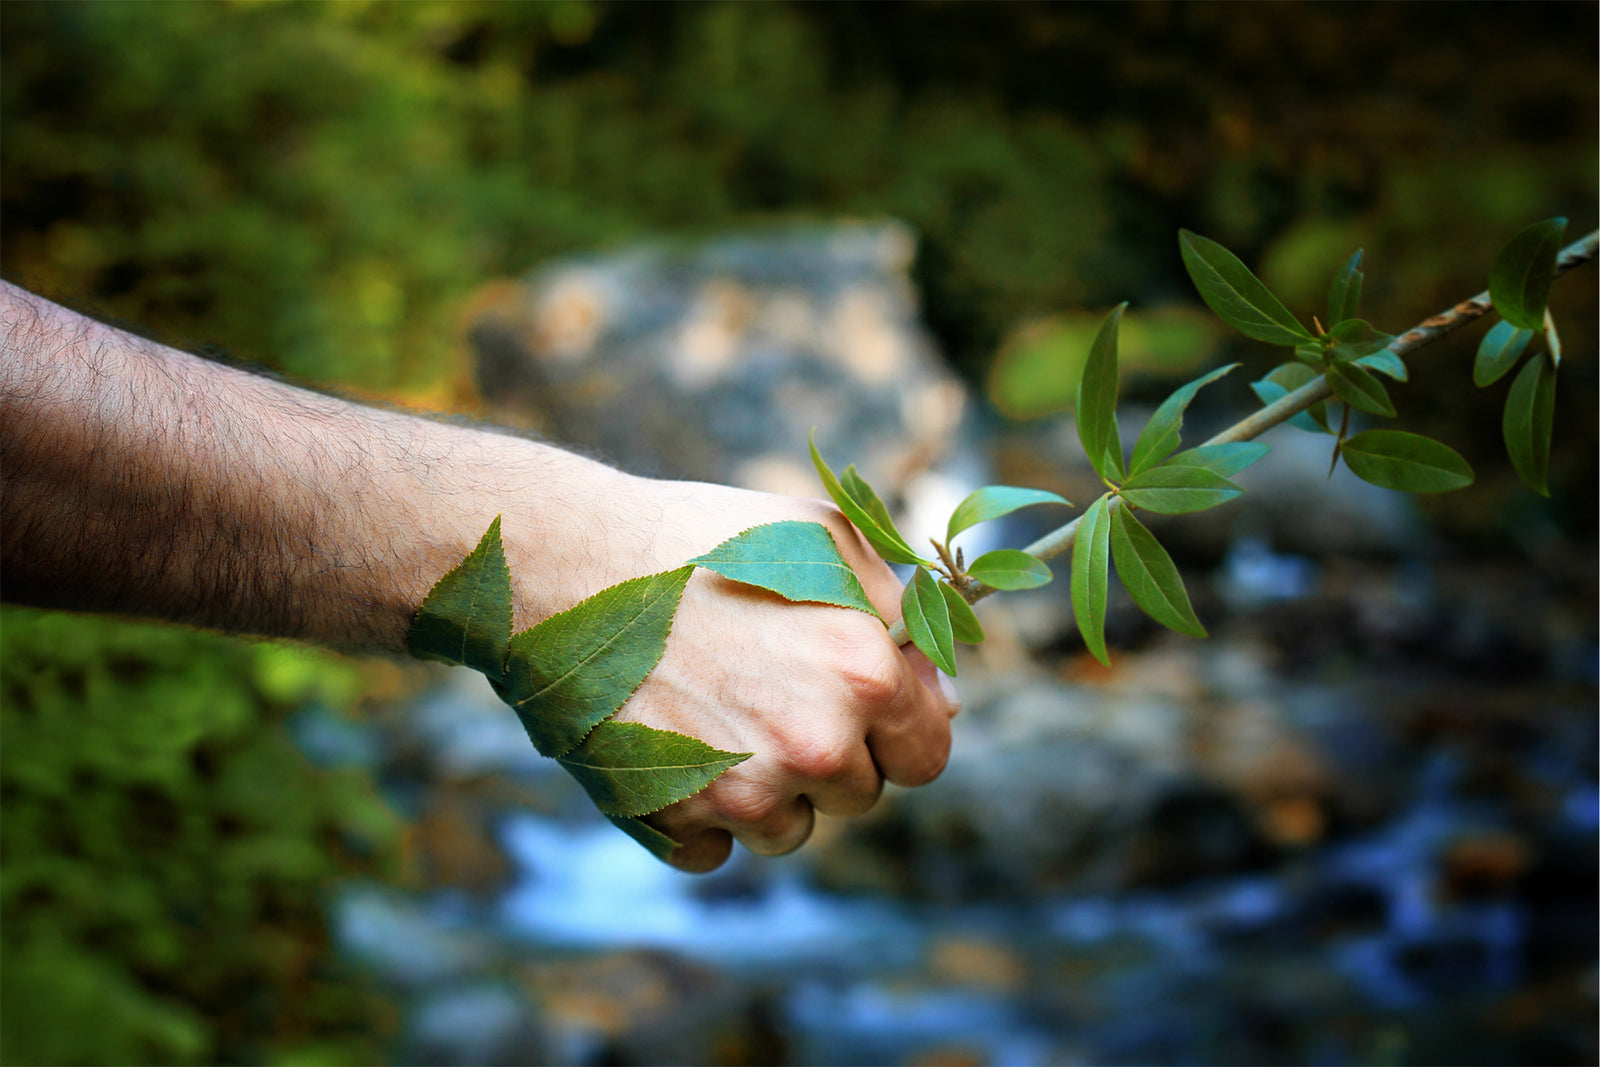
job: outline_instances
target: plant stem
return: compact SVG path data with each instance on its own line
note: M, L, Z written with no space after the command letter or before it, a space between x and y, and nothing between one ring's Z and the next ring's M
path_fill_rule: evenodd
M1333 394L1324 377L1319 377L1206 440L1205 446L1250 441ZM1486 290L1412 327L1389 344L1388 350L1402 357L1438 340L1463 325L1477 319L1492 310L1492 299ZM1075 542L1081 516L1034 541L1023 550L1046 561L1070 551ZM1595 231L1564 248L1557 257L1556 272L1558 276L1594 259L1600 246L1600 231ZM960 592L969 603L974 603L997 590L973 579ZM889 630L890 637L902 645L909 639L903 623L897 621Z

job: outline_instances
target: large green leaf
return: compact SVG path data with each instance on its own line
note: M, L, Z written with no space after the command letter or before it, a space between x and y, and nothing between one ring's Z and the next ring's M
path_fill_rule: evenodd
M1086 510L1079 523L1072 556L1071 595L1075 620L1089 651L1101 662L1109 666L1104 632L1108 590L1108 568L1110 557L1110 495L1100 497Z
M1247 267L1232 253L1216 242L1187 230L1179 230L1180 249L1184 264L1202 298L1218 317L1251 338L1275 345L1293 346L1316 339Z
M1181 430L1186 409L1201 388L1228 373L1240 364L1231 364L1215 370L1181 387L1170 395L1158 408L1142 431L1134 447L1129 465L1130 474L1134 476L1160 462L1178 448L1181 440Z
M408 631L407 647L412 656L472 667L496 681L502 678L512 625L512 588L501 540L501 519L497 515L475 549L431 588Z
M1357 317L1364 278L1363 272L1359 269L1364 251L1359 249L1352 254L1339 271L1331 284L1328 299L1328 324L1332 326Z
M635 723L610 720L598 724L578 746L558 760L580 782L603 814L620 818L647 815L699 792L728 769L754 754L724 752L690 736Z
M1548 463L1553 427L1556 369L1550 359L1537 357L1529 360L1518 374L1507 396L1503 419L1503 436L1512 464L1524 482L1541 495L1548 496Z
M945 597L938 588L938 583L926 568L918 567L911 581L906 586L902 596L902 616L912 641L940 669L950 676L956 676L953 630Z
M1494 325L1484 336L1477 351L1473 371L1473 382L1481 388L1492 384L1511 370L1535 335L1534 330L1517 327L1508 321L1502 320Z
M1475 480L1471 468L1461 456L1447 446L1435 440L1407 432L1381 429L1362 432L1344 440L1339 452L1353 473L1367 482L1387 488L1406 491L1432 493L1449 491L1470 485Z
M1252 465L1270 452L1269 446L1257 441L1245 441L1211 445L1204 445L1175 454L1163 464L1164 468L1190 467L1203 469L1225 478L1229 478Z
M708 569L735 581L764 588L792 601L830 604L878 614L852 568L842 558L827 528L820 523L790 520L757 526L739 534L689 562Z
M925 564L929 562L916 554L892 526L886 529L881 526L864 504L859 501L846 490L823 459L816 446L813 434L810 444L811 457L820 479L833 501L883 558L890 562L908 564Z
M1161 514L1177 514L1206 510L1242 495L1243 489L1216 472L1203 466L1163 465L1144 472L1131 478L1122 486L1121 495L1128 503Z
M1069 501L1057 494L1042 490L995 485L982 487L969 495L956 507L949 520L946 541L947 545L958 533L979 523L998 518L1025 507L1048 503L1070 505Z
M1548 295L1567 222L1566 218L1556 217L1529 226L1514 236L1495 257L1490 269L1489 290L1496 311L1515 327L1536 331L1542 327Z
M945 582L938 582L937 585L947 604L953 636L956 641L967 644L981 644L985 636L982 627L971 606L957 589Z
M1194 613L1181 577L1170 556L1151 533L1124 506L1112 510L1110 518L1110 538L1112 557L1119 579L1137 605L1159 623L1179 632L1198 637L1206 637L1206 632Z
M1385 388L1371 373L1360 366L1352 363L1335 363L1328 366L1326 373L1327 380L1335 395L1352 407L1372 414L1393 417L1396 413Z
M1117 338L1120 321L1126 307L1126 303L1117 306L1105 319L1092 346L1078 387L1075 412L1078 435L1091 465L1103 479L1114 480L1123 476L1124 468L1116 410L1119 381Z
M546 756L561 757L574 748L599 723L623 705L659 661L681 596L694 567L687 565L670 572L629 580L609 588L511 638L503 698L515 709L536 748Z
M968 566L967 573L974 578L996 589L1012 591L1039 587L1051 581L1052 573L1045 563L1029 553L1014 549L997 549L981 555Z
M1303 362L1282 364L1258 381L1251 383L1252 389L1264 405L1269 405L1308 383L1321 377L1319 371ZM1290 425L1311 432L1331 432L1327 422L1326 403L1320 401L1304 411L1297 413L1288 420Z

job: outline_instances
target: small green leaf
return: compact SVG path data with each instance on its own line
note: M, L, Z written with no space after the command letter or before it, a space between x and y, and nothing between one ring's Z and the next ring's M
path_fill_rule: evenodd
M1383 374L1396 381L1405 382L1409 380L1408 371L1404 362L1398 354L1386 347L1374 353L1357 358L1353 362L1358 365Z
M1460 455L1442 443L1419 435L1395 430L1380 429L1362 432L1345 440L1339 451L1351 471L1367 482L1387 488L1405 491L1432 493L1449 491L1470 485L1474 479L1472 469Z
M407 634L407 649L414 657L472 667L496 681L503 677L507 647L512 627L512 587L501 540L501 519L497 515L475 549L433 586L417 613Z
M690 564L672 571L618 583L512 637L502 697L517 713L537 749L546 756L561 757L571 750L599 723L621 707L660 660L680 597L694 569Z
M1553 428L1556 370L1548 358L1535 357L1526 363L1515 379L1507 397L1503 419L1503 437L1514 468L1525 483L1536 492L1548 497L1548 461Z
M639 818L631 817L606 816L613 824L626 833L662 861L668 861L679 845L673 838L649 825Z
M1285 363L1276 368L1262 379L1252 384L1252 389L1264 405L1270 405L1295 390L1321 377L1320 373L1303 363ZM1325 402L1320 402L1288 419L1289 424L1309 432L1332 432L1328 426Z
M1075 620L1088 650L1102 663L1109 666L1104 632L1107 607L1110 522L1109 510L1111 497L1107 495L1100 498L1086 510L1080 521L1073 548L1071 594Z
M689 561L735 581L766 589L791 601L828 604L860 610L879 616L854 571L843 559L826 527L816 522L786 520L755 527L730 538L706 554Z
M1049 503L1071 506L1069 501L1054 492L997 485L980 488L965 498L952 513L948 525L946 543L952 541L958 533L979 523L998 518L1028 506Z
M915 645L938 667L948 675L955 676L953 630L945 597L938 589L938 583L926 568L918 567L911 581L906 586L902 596L902 614L907 631Z
M1012 591L1039 587L1051 581L1052 573L1045 563L1029 553L1014 549L997 549L979 556L966 570L970 576L995 589Z
M1473 370L1473 382L1480 388L1493 384L1511 370L1528 346L1535 334L1534 330L1517 327L1502 319L1483 336L1477 352Z
M1358 249L1346 262L1336 275L1330 287L1328 299L1328 323L1335 324L1357 317L1364 278L1363 272L1359 270L1364 251Z
M558 760L581 784L604 815L622 818L651 814L701 791L725 771L753 754L724 752L685 734L655 729L640 723L610 720L598 724L577 747Z
M1144 428L1133 450L1129 468L1132 475L1154 466L1177 449L1180 443L1183 418L1187 408L1202 387L1228 373L1240 364L1232 364L1217 369L1183 386L1171 394L1158 408Z
M1270 452L1270 448L1257 440L1200 446L1174 455L1162 466L1166 468L1190 467L1204 469L1225 478L1229 478L1252 465Z
M1159 623L1179 632L1198 637L1207 635L1194 613L1180 575L1171 558L1157 540L1127 509L1121 507L1112 510L1110 520L1110 538L1113 561L1121 582L1137 605Z
M1349 363L1334 363L1327 368L1326 376L1329 384L1336 396L1352 407L1373 414L1392 417L1397 413L1383 385L1368 371L1357 365Z
M1497 254L1491 266L1489 288L1495 310L1515 327L1538 331L1543 325L1548 295L1567 222L1566 218L1556 217L1532 225L1519 232Z
M1330 335L1338 342L1327 351L1327 359L1336 362L1347 362L1361 359L1383 351L1396 340L1393 336L1377 330L1364 320L1352 319L1336 324L1330 331Z
M1316 342L1297 344L1292 351L1294 355L1308 365L1320 368L1326 363L1328 350L1321 344Z
M967 644L981 644L985 636L981 625L972 608L959 591L946 582L938 582L938 587L947 603L953 636L956 641Z
M841 485L851 498L860 504L881 530L892 535L902 543L908 544L898 529L887 507L869 483L862 477L854 464L850 464L840 477Z
M1293 346L1316 339L1248 268L1232 253L1216 242L1186 230L1180 230L1180 250L1186 268L1201 297L1217 316L1250 338L1276 345Z
M823 459L815 444L813 432L810 444L811 457L820 478L833 501L884 559L892 563L924 564L928 562L917 555L892 527L885 530L864 506L846 491Z
M1075 413L1078 435L1091 465L1102 478L1109 480L1122 476L1124 470L1116 410L1119 381L1117 338L1121 317L1127 305L1123 303L1114 308L1104 321L1091 348L1077 392Z
M1163 465L1130 478L1121 488L1121 496L1130 504L1160 514L1177 514L1205 510L1233 499L1243 494L1242 488L1212 470L1199 466Z

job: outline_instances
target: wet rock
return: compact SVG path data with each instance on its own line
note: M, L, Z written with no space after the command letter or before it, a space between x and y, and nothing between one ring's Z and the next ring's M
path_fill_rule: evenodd
M829 460L855 463L893 507L909 512L913 528L934 530L982 472L968 392L938 355L920 318L908 274L915 242L905 226L887 223L811 227L727 237L699 245L656 244L567 259L548 265L523 283L499 286L482 300L470 333L480 390L494 418L594 451L637 473L722 482L781 493L818 495L819 487L806 452L810 431Z

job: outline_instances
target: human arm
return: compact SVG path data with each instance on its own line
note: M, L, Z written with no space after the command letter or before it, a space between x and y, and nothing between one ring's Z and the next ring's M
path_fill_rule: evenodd
M160 618L234 632L304 640L356 652L401 652L412 617L433 582L468 551L497 513L515 581L515 626L522 629L617 581L675 567L750 525L795 518L824 522L884 616L897 616L899 583L831 506L704 484L640 479L536 441L357 405L193 357L97 323L0 282L0 486L0 596L17 603ZM697 570L684 596L664 657L618 716L688 733L722 749L755 752L705 791L650 818L683 844L673 862L705 870L725 859L731 833L759 852L787 852L809 836L813 810L856 815L874 802L884 780L917 785L937 775L947 757L954 704L921 654L897 650L877 621L846 609L798 605Z

